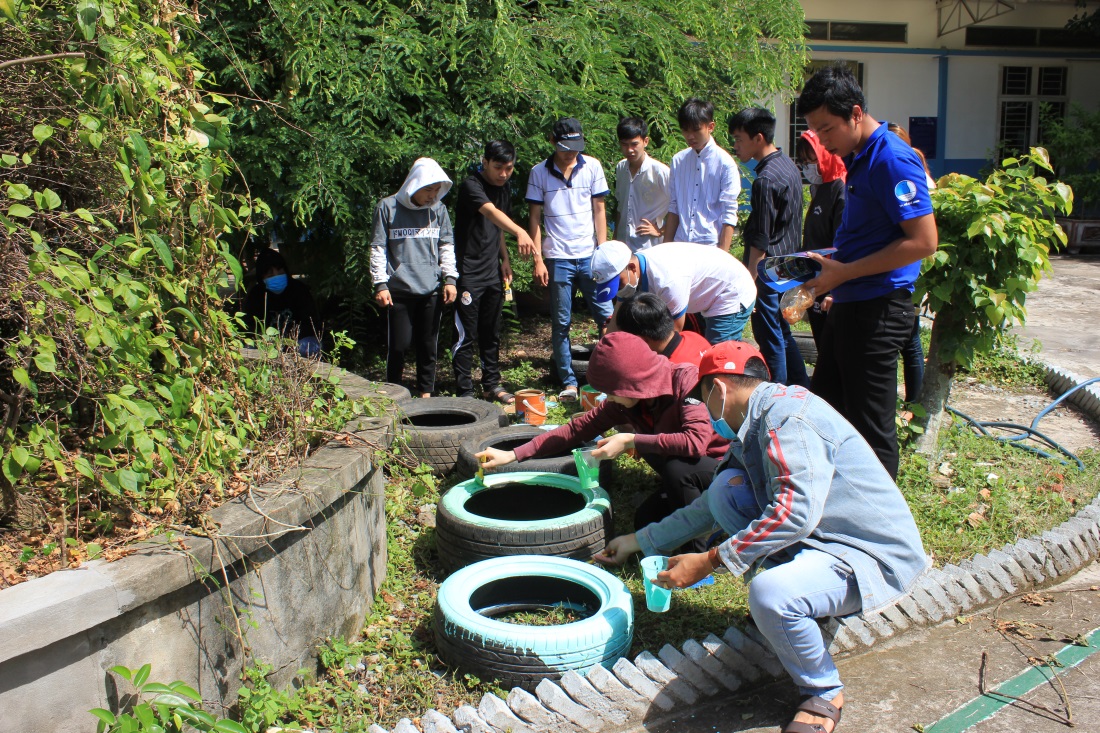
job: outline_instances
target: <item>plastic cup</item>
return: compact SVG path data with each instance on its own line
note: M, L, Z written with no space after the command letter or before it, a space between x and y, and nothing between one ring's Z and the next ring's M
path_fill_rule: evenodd
M599 486L599 460L593 457L591 450L574 449L573 454L577 469L579 481L583 489L593 489Z
M672 593L671 589L653 585L658 573L667 569L669 557L665 556L650 556L642 559L641 563L644 579L644 586L648 611L656 612L665 612L669 610L671 601Z

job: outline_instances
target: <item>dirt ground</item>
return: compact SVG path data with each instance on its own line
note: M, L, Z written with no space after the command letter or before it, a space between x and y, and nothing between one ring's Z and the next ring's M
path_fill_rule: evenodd
M999 421L1030 425L1040 411L1056 399L1049 392L1027 387L1013 391L967 379L960 379L953 385L949 401L950 406L979 421ZM1100 426L1078 408L1064 402L1044 417L1036 428L1041 432L1072 451L1100 446Z

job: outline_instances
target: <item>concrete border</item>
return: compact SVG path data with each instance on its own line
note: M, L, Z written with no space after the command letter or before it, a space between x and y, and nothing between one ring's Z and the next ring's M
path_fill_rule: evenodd
M132 690L109 668L118 664L134 668L150 662L154 681L184 680L199 691L208 710L225 711L236 704L241 669L249 657L272 664L274 685L288 687L298 669L315 664L318 645L325 636L356 634L385 576L387 556L383 477L367 441L385 450L394 440L394 417L387 415L356 420L344 429L362 440L332 441L313 452L300 466L212 510L207 517L219 528L216 538L186 534L137 544L134 553L114 562L92 561L0 591L0 709L5 711L4 726L16 730L87 731L93 723L89 708L116 706ZM338 369L341 388L352 398L385 395L384 387Z
M632 661L620 658L611 670L595 666L583 677L570 671L558 683L545 679L538 684L535 698L516 687L505 699L486 693L476 708L462 705L451 718L431 709L420 718L420 730L408 719L403 719L390 731L372 724L370 733L498 733L519 732L572 733L631 730L651 716L660 717L675 708L696 704L785 674L778 660L754 626L743 630L730 626L721 639L713 634L701 640L687 640L680 650L667 644L656 656L645 650ZM833 656L840 659L869 651L876 644L918 627L939 624L1020 591L1049 585L1100 557L1100 495L1063 523L1048 531L954 565L928 570L911 591L894 605L877 613L831 620L823 624ZM1077 391L1067 399L1100 423L1100 382ZM1047 383L1057 395L1087 380L1054 365L1042 362Z

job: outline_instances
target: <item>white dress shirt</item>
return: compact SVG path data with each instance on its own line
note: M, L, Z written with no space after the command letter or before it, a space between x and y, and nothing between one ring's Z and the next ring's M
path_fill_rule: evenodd
M740 171L734 158L711 138L699 154L691 148L684 149L673 157L670 168L670 195L669 212L679 216L679 225L674 237L675 241L717 245L723 225L737 226L738 197L741 189Z
M625 158L616 165L616 197L619 214L614 237L628 244L633 252L661 243L661 236L638 235L637 228L645 218L654 223L659 229L663 227L665 217L669 209L669 167L646 154L637 174L631 175L628 162Z

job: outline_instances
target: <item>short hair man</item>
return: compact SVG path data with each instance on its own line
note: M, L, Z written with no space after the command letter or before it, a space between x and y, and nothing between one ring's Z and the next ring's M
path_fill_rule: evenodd
M714 106L708 101L691 97L678 110L678 120L687 148L677 153L671 161L669 184L670 202L664 228L664 242L689 242L714 245L729 252L737 223L738 199L741 190L740 171L732 156L714 141Z
M609 191L602 166L596 158L582 155L585 143L580 122L573 118L562 118L554 124L551 138L555 151L552 156L532 169L528 181L526 199L529 204L529 228L532 244L530 248L520 247L521 252L535 258L534 278L541 286L549 285L552 312L552 348L557 374L563 388L558 396L561 401L577 401L578 383L573 371L569 333L572 317L572 304L576 289L580 290L599 328L603 329L612 314L611 304L595 300L596 288L589 271L589 261L596 245L606 240L606 217L605 198Z
M780 295L758 279L758 265L764 257L794 253L800 249L803 205L802 176L793 161L774 145L775 116L764 108L746 108L730 119L728 125L736 156L742 162L756 160L755 177L752 185L751 212L743 228L744 253L743 258L750 275L756 280L756 303L751 319L754 337L767 363L772 380L778 383L808 386L809 381L801 353L779 308Z
M843 414L869 443L892 477L897 475L899 460L895 421L898 353L912 334L914 316L912 294L922 259L936 253L938 237L923 165L913 149L867 113L864 96L851 70L842 65L822 68L805 84L796 109L829 152L842 156L847 168L847 199L841 223L833 242L838 251L831 260L813 256L822 267L819 276L807 283L819 296L829 292L833 298L822 336L811 388Z
M488 469L529 458L559 454L596 438L612 427L626 425L630 427L600 441L592 456L600 460L613 459L633 447L661 478L661 486L638 507L635 514L635 527L641 528L696 500L708 484L720 457L726 450L727 442L714 434L705 410L698 400L686 398L697 380L696 366L689 364L674 364L653 352L640 338L626 332L609 333L598 342L589 362L588 380L590 385L607 394L607 398L594 408L510 451L489 448L476 455ZM692 543L693 549L702 550L705 546L700 540Z
M502 387L499 365L499 347L504 286L512 281L508 250L504 238L505 231L512 234L521 247L532 248L533 244L527 232L512 220L511 191L508 182L514 170L516 156L514 146L506 140L492 140L485 145L480 170L467 177L460 185L456 204L455 245L459 277L455 323L458 340L452 351L457 393L461 396L473 396L472 366L475 337L478 345L482 374L482 385L485 397L507 404L514 402L514 397Z
M700 357L711 346L702 335L692 331L677 331L667 305L656 294L645 292L622 301L615 314L615 321L619 330L638 336L655 352L666 357L673 363L688 363L698 366Z
M755 286L749 273L739 261L715 247L685 242L665 243L633 254L625 243L611 240L601 245L593 255L590 270L598 285L597 300L609 302L617 296L622 300L640 292L656 293L664 302L673 316L677 330L682 330L688 313L701 314L706 319L705 335L708 342L715 343L740 338L752 311L756 295Z
M634 252L662 242L662 229L669 206L669 167L651 157L646 150L649 143L648 127L645 121L638 117L625 117L618 123L617 132L620 148L624 157L616 166L616 200L617 212L616 237L628 244Z
M816 619L872 612L894 602L910 589L929 563L907 502L864 439L831 406L803 388L769 384L762 354L747 343L732 342L715 345L701 358L699 391L717 433L730 439L730 450L704 495L689 506L633 534L614 538L596 560L621 565L634 553L665 555L687 538L710 534L717 523L731 537L705 552L673 556L655 582L664 587L687 587L721 568L749 579L749 606L754 622L805 697L785 732L834 731L844 702L842 681Z

